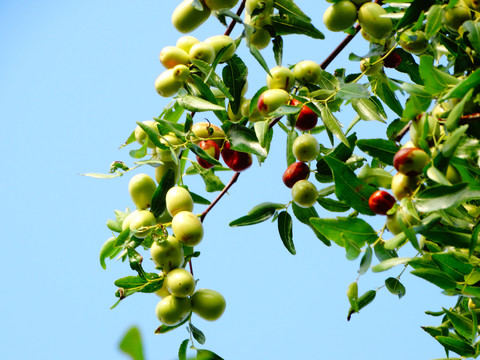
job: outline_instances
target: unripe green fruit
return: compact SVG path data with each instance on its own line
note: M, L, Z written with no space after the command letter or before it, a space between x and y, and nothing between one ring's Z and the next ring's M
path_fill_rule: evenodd
M165 280L167 288L171 294L177 297L182 298L192 295L195 289L195 281L191 273L184 269L177 268L170 271L167 275Z
M178 240L186 246L192 247L198 245L201 241L203 237L203 226L200 220L197 216L192 213L188 211L181 211L174 216L172 220L172 229L175 236Z
M373 75L378 73L382 71L383 67L383 61L378 61L378 57L374 57L367 59L363 59L360 63L360 70L366 74L367 75Z
M389 231L394 235L400 234L403 230L400 223L400 218L406 228L410 228L418 223L413 216L405 212L402 208L398 208L395 213L387 216L386 224Z
M161 298L163 298L169 295L171 295L168 290L166 286L166 284L165 279L164 281L161 288L159 290L155 291L155 294Z
M381 17L381 15L386 15L387 11L380 6L378 3L369 2L364 4L359 8L358 13L358 21L364 31L369 35L374 38L379 39L383 39L388 37L391 33L393 29L393 24L391 19L385 17Z
M289 93L282 89L269 89L261 94L258 100L257 107L259 111L263 116L267 116L271 112L275 111L277 109L282 105L288 104L290 97Z
M150 207L153 195L157 187L154 180L147 174L142 173L134 176L129 180L128 190L132 200L138 209L144 209Z
M170 148L174 149L175 157L179 155L181 150L181 146L183 143L181 139L177 137L174 133L169 133L161 137L160 142ZM156 150L158 159L165 163L174 161L172 157L172 152L168 149L163 149L157 148Z
M135 210L127 215L124 219L122 223L122 231L123 231L130 227L130 222L133 217L138 213L138 210Z
M293 69L293 73L297 81L302 84L314 83L318 83L322 75L322 70L319 64L313 61L308 60L304 60L296 64Z
M417 54L417 55L421 54L425 52L428 46L428 42L423 31L418 30L414 32L410 30L405 30L400 36L399 44L404 50L413 54Z
M201 0L199 1L202 3L203 9L201 12L192 6L193 0L184 0L178 5L172 14L172 23L177 30L182 33L188 33L194 30L207 20L210 15L211 11Z
M391 189L396 199L399 200L403 199L403 198L412 196L417 187L418 180L418 176L411 176L405 175L401 173L398 173L392 177Z
M349 0L353 3L358 7L359 7L365 3L370 2L372 1L370 0Z
M255 122L259 121L264 120L264 119L263 115L259 112L258 107L254 107L253 111L250 115L250 107L251 99L247 99L241 106L241 110L242 116L247 117L250 122Z
M433 116L438 119L446 119L449 113L453 108L452 100L451 102L450 100L445 102L439 103L433 108L432 113Z
M452 8L445 10L444 19L444 24L446 28L450 31L454 32L458 32L459 27L466 21L471 20L471 11L464 3L460 2Z
M212 45L208 43L204 42L198 42L192 46L189 52L189 56L191 60L201 60L206 62L210 64L214 62L215 56L215 51Z
M193 200L188 190L180 186L176 186L171 188L167 191L165 199L166 205L167 210L172 217L176 215L179 211L192 211L194 206Z
M188 78L190 74L189 69L184 65L178 65L173 68L165 70L155 81L155 88L158 93L164 97L170 97L176 94L183 85Z
M320 151L320 146L316 138L309 134L302 134L295 139L292 146L292 150L293 154L298 161L304 162L308 162L314 160L318 155Z
M150 251L151 256L156 265L162 268L162 270L166 273L170 272L173 269L178 268L182 266L184 261L184 253L183 248L179 241L173 236L168 236L167 238L159 242L153 241Z
M211 140L215 141L220 148L222 147L225 140L225 134L223 130L219 127L213 124L206 122L199 122L192 125L191 131L194 135L191 139L192 142L198 145L199 142L203 140Z
M181 322L187 318L191 311L191 302L189 298L179 298L172 295L168 295L161 300L157 305L155 311L157 317L162 324L171 326L177 324Z
M281 66L277 66L269 70L272 76L267 74L266 82L269 89L282 89L288 91L294 86L295 82L295 77L293 73L289 68Z
M129 225L130 230L135 232L135 237L140 238L145 238L151 233L153 229L148 229L138 230L146 227L150 227L156 225L156 219L154 215L150 211L144 210L139 210L131 219Z
M192 295L191 299L192 311L199 316L204 319L209 321L213 321L219 319L224 312L226 305L225 298L218 292L213 290L207 289L199 289Z
M220 62L224 62L231 58L235 54L236 46L234 40L230 37L226 35L216 35L206 39L205 42L209 44L214 48L215 52L215 56L217 56L219 52L223 49L229 47L223 54L220 59Z
M183 65L188 65L190 62L190 58L187 52L175 46L167 46L161 50L159 57L161 63L168 69L174 68L175 66L180 64Z
M193 45L199 42L199 40L192 36L186 35L179 38L176 43L176 47L181 49L187 53L189 53L190 50Z
M306 208L312 207L316 202L318 195L318 191L314 184L307 180L299 180L293 185L292 190L292 198L295 203L296 204L301 207Z
M357 18L357 9L355 5L350 1L339 1L326 9L323 16L323 21L326 27L331 31L337 32L338 31L343 31L349 28L356 22Z
M397 151L393 159L393 164L396 169L401 173L405 175L417 175L422 173L424 168L428 163L430 159L427 153L421 149L413 147L408 148L403 148Z
M238 113L233 113L233 111L230 103L229 102L227 109L227 114L230 121L234 122L238 122L242 117L241 108L241 104L240 106L237 112ZM241 102L247 100L243 98L241 101Z
M163 177L168 170L171 169L174 171L175 175L175 183L177 183L178 182L180 173L179 168L179 164L178 164L173 161L166 162L165 163L155 168L155 178L158 184L159 183L160 183Z
M449 164L445 175L448 181L453 185L462 182L462 178L460 172L453 166Z
M258 9L262 9L259 14L258 17L263 17L271 15L273 11L273 7L274 1L272 0L246 0L245 5L245 9L247 14L252 15L253 12Z
M146 132L138 125L135 129L135 138L138 143L142 145L144 144L145 140L148 136ZM147 126L158 134L157 122L152 120L153 121L146 121L142 122L143 124ZM151 148L155 148L155 146L152 141L149 140L147 146L147 147Z
M258 49L261 50L265 48L269 45L271 40L271 36L269 32L265 29L256 27L250 38L250 43Z
M238 2L238 0L204 0L204 1L208 8L212 10L216 10L229 9L233 8Z

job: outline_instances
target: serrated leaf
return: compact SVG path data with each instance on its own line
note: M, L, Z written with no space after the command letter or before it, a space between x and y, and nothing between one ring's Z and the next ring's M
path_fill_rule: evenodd
M345 84L341 84L340 88L337 93L336 96L341 99L345 100L360 99L367 99L370 95L369 91L365 85L356 83L347 83Z
M356 98L351 100L351 104L354 109L362 120L369 121L373 120L385 123L386 119L379 110L375 102L368 98L362 98L360 99Z
M444 309L446 315L453 325L456 331L462 336L466 339L472 341L473 339L472 335L473 329L473 324L472 320L462 315L450 310Z
M231 149L238 151L245 152L260 156L267 156L268 154L265 148L262 147L259 142L254 131L242 125L233 123L229 125L226 131L227 136L231 143Z
M456 288L456 282L449 276L442 271L434 269L421 268L411 271L412 274L422 278L432 283L445 290L452 290Z
M403 112L403 108L402 105L393 91L388 78L382 73L376 75L369 78L372 87L372 91L394 112L401 117Z
M321 117L322 121L326 128L348 147L350 145L345 135L341 130L342 124L338 120L332 113L329 107L322 105L318 102L312 102L319 109L321 113Z
M271 22L276 34L279 35L283 35L296 34L305 35L315 39L325 39L324 34L313 25L310 21L306 21L300 18L286 14L280 15L281 14L270 15Z
M290 214L285 211L281 211L278 216L278 230L282 241L287 250L294 256L296 252L293 241L292 220Z
M433 95L439 94L445 91L445 89L451 86L456 86L460 81L455 77L447 73L442 71L434 66L434 58L425 54L420 57L420 64L419 68L420 74L425 84L425 90L429 92Z
M322 241L326 246L331 246L331 242L310 223L310 218L318 218L318 214L314 207L307 208L303 208L299 206L292 202L292 209L295 216L299 221L308 226L313 230L318 239Z
M241 94L246 82L248 70L244 62L236 55L226 61L227 65L223 68L222 73L223 80L234 100L230 102L230 105L234 114L235 114L239 111L242 96Z
M311 19L291 0L275 0L274 5L274 7L280 11L282 13L291 15L304 20L305 21L310 21Z

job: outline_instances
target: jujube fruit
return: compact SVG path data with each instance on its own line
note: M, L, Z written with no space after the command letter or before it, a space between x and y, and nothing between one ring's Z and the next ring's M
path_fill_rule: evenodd
M263 92L260 96L258 100L257 107L260 113L265 116L279 108L282 105L288 104L290 96L288 92L282 89L270 89Z
M231 58L235 54L236 48L234 40L230 36L224 35L216 35L206 39L205 42L209 44L214 48L216 57L222 49L227 48L227 49L220 58L220 62L224 62Z
M367 75L374 75L382 71L383 67L383 61L379 61L379 58L380 57L376 56L371 58L361 60L360 65L360 70L366 74Z
M405 30L400 36L399 45L405 50L410 53L419 55L425 52L428 46L428 41L425 36L424 32L420 30L414 32L410 30Z
M180 88L184 85L190 74L189 68L184 65L176 65L174 68L165 70L155 81L155 88L158 93L159 94L164 97L170 97L176 94Z
M178 240L186 246L192 247L198 245L201 241L204 235L203 226L199 218L194 214L188 211L181 211L174 216L172 220L172 229L175 236Z
M220 149L216 142L212 140L203 140L199 142L198 146L204 150L208 155L217 160L219 160L220 154ZM197 161L199 165L206 169L210 169L215 165L213 164L202 158L197 155Z
M168 236L167 238L160 241L153 241L150 251L151 256L156 265L162 268L162 269L166 274L173 269L181 267L184 261L184 253L183 248L180 242L173 236Z
M162 49L159 56L160 61L168 70L180 64L184 65L188 65L190 62L190 58L187 52L175 46L167 46Z
M295 117L295 126L298 130L305 131L309 131L313 129L316 125L318 121L318 115L306 105L303 105L301 110ZM290 105L297 106L302 103L295 99L291 99Z
M184 298L188 296L192 295L195 289L195 281L191 273L184 269L178 268L170 271L167 275L165 280L167 288L171 294L177 297Z
M199 40L198 39L194 37L189 35L185 35L177 39L176 46L177 47L181 49L187 53L189 53L190 50L193 45L199 42Z
M304 208L308 208L313 206L316 202L318 195L318 191L314 184L306 180L299 180L293 185L292 190L292 200L299 206Z
M417 175L422 173L424 168L428 163L430 159L427 153L421 149L413 147L403 148L397 151L393 159L393 164L396 169L401 173L407 175Z
M205 61L205 62L210 64L214 61L215 57L215 51L212 45L208 43L204 42L199 42L192 45L192 46L189 51L189 56L191 60L200 60Z
M273 7L274 1L272 0L246 0L245 5L245 9L247 13L247 14L251 15L254 11L259 10L260 14L259 13L259 17L262 17L270 15L273 11Z
M135 139L139 144L143 145L145 141L145 140L148 136L146 132L138 125L135 129ZM141 123L145 125L147 126L151 129L158 134L157 122L152 120L153 121L145 121ZM147 147L151 148L155 148L155 146L152 141L149 140L147 146Z
M191 312L191 303L190 298L179 298L172 295L168 295L163 298L157 305L155 311L157 317L162 324L171 326L177 324L186 319Z
M295 139L292 145L292 150L293 154L298 161L304 162L308 162L314 160L318 155L320 150L320 146L318 142L315 137L309 134L302 134Z
M378 39L383 39L388 37L391 33L393 29L393 25L392 20L386 17L382 17L381 15L386 15L387 11L380 6L378 3L369 2L364 4L359 8L358 13L358 21L364 31L372 37Z
M295 85L295 77L290 69L286 67L281 66L277 66L269 70L272 76L267 74L266 82L269 89L282 89L288 91Z
M225 134L223 130L219 127L213 124L206 122L199 122L192 125L191 131L194 135L191 140L198 145L200 141L205 140L212 140L216 142L219 147L223 147L222 146L225 140Z
M193 200L188 190L180 186L174 186L168 190L165 197L166 205L167 210L172 217L181 211L192 211L194 206Z
M295 162L290 165L284 173L282 177L283 182L288 188L292 188L295 183L300 180L305 180L309 178L310 170L307 164L303 162Z
M293 73L296 80L300 83L305 85L311 83L318 83L322 75L322 70L319 64L313 61L309 60L303 60L296 64L293 69Z
M204 8L200 11L192 6L193 0L184 0L177 6L172 14L172 23L177 30L182 33L188 33L194 30L207 20L210 15L211 10L200 0L200 2Z
M465 4L460 1L457 5L452 8L445 10L444 17L444 24L446 28L450 31L457 32L460 26L466 21L471 20L471 12L469 8L465 6Z
M369 206L372 211L377 214L386 215L388 211L392 208L396 201L394 197L387 192L382 190L376 190L369 198Z
M212 10L216 10L229 9L233 8L238 2L238 0L204 0L204 1L208 8Z
M226 302L224 297L218 292L213 290L207 289L199 289L194 292L191 298L192 311L199 316L204 319L209 321L213 321L219 319L224 312L226 306Z
M130 179L128 186L128 190L134 204L140 209L144 209L150 207L153 195L157 187L155 181L147 174L142 173L134 176Z
M221 151L221 155L223 160L227 166L231 169L236 172L240 172L245 170L249 168L252 164L252 154L248 153L237 151L230 148L230 143L227 141Z
M160 138L160 142L169 148L167 149L156 148L157 158L164 163L169 162L174 162L173 155L177 156L180 154L181 148L180 144L181 146L184 142L173 133L169 133L164 135ZM173 150L173 154L172 153L171 149Z
M413 216L405 212L402 208L398 208L395 213L387 216L386 224L387 228L394 236L404 231L403 230L400 221L403 221L404 227L409 228L417 224L417 222Z
M130 230L135 232L135 236L138 238L144 238L148 236L152 232L153 228L147 228L156 225L156 219L154 215L150 211L144 210L139 210L130 220L129 226Z
M357 9L355 5L350 1L339 1L326 9L323 16L323 21L326 27L331 31L337 32L338 31L343 31L349 28L356 22L357 18Z
M393 176L391 185L391 189L396 199L400 200L406 197L410 197L414 192L417 188L418 178L417 176L411 176L405 175L401 173L398 173Z

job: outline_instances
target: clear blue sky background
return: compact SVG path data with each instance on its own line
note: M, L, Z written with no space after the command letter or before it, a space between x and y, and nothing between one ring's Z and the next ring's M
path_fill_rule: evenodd
M126 359L117 349L118 342L129 325L138 324L143 334L147 359L175 359L180 342L189 336L184 328L162 336L152 334L159 324L153 312L158 299L154 294L141 294L130 297L113 310L108 309L116 301L114 279L134 274L127 264L110 261L106 272L99 266L98 255L101 245L111 234L105 225L115 210L133 206L127 191L129 175L109 181L79 176L87 172L107 172L112 160L124 160L131 164L127 149L117 150L135 127L135 122L147 120L159 114L168 101L156 94L153 85L155 78L164 70L157 57L164 46L174 45L180 34L173 29L169 18L178 1L58 1L4 1L0 2L0 110L3 163L0 183L2 236L2 289L0 299L0 358L8 360L39 359ZM345 294L348 284L356 279L359 260L351 262L345 258L343 249L326 247L298 222L294 222L294 240L298 255L291 256L282 245L275 225L269 222L246 228L229 228L227 224L262 201L289 202L291 193L280 181L285 167L283 135L279 130L269 158L261 168L257 164L241 175L239 181L205 220L205 239L198 248L203 254L193 263L199 286L219 290L227 298L227 309L220 321L209 323L195 317L194 324L204 332L208 340L204 346L229 360L252 359L386 359L395 360L443 357L443 349L419 326L439 324L439 319L424 315L424 310L439 310L441 306L450 306L454 300L440 295L440 290L405 273L402 279L407 288L407 295L401 301L382 288L373 303L347 322L348 301ZM329 40L317 41L294 36L285 38L284 64L292 64L307 58L321 62L344 36L326 32L320 16L328 5L325 1L299 0L298 4L314 19L313 23L326 34ZM265 83L265 73L250 57L243 44L239 52L250 67L250 96ZM355 40L330 68L346 67L356 72L358 64L348 64L348 52L367 53L367 43L360 38ZM398 275L400 268L385 273L364 275L359 282L360 292L381 286L386 277ZM223 32L224 28L213 17L192 34L200 39ZM382 137L386 128L384 124L363 122L358 128L365 137ZM214 194L206 194L200 181L189 177L186 182L192 190L213 200ZM354 114L348 108L338 115L346 126ZM270 66L275 66L269 47L263 53ZM317 138L328 146L325 134ZM379 218L375 225L380 229L383 219ZM212 114L200 115L214 121ZM222 174L224 181L228 181L230 174ZM142 170L153 175L153 169Z

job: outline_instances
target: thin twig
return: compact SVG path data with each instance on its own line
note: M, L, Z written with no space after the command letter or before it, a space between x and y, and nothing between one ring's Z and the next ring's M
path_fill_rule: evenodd
M227 29L224 34L225 35L230 35L234 28L237 22L235 19L232 19L232 21L229 25ZM236 13L237 16L240 16L242 13L244 9L245 3L246 0L243 0L240 5Z
M230 188L237 180L240 175L239 171L238 173L237 171L233 176L230 181L226 186L216 198L207 208L200 216L200 220L203 222L205 217L216 204Z

